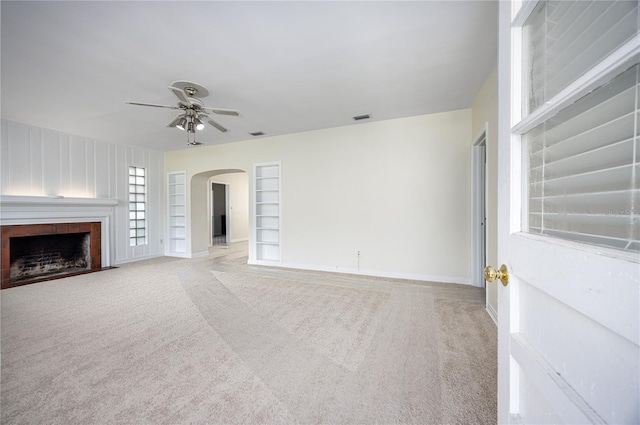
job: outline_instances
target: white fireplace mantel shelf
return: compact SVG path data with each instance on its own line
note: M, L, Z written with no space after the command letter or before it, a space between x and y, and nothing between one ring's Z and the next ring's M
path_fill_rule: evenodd
M23 206L27 207L44 206L68 206L91 207L111 207L116 205L120 202L116 199L108 198L81 198L69 197L47 196L30 196L8 195L0 195L0 208L7 206L14 207L18 207Z
M50 223L61 222L71 219L75 221L91 221L97 217L111 217L115 206L120 202L116 199L104 198L76 198L37 196L0 195L0 224L4 225Z

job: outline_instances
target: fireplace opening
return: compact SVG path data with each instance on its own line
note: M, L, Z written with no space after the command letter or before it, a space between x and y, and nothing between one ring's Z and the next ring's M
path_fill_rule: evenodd
M85 271L91 269L91 255L90 251L91 237L89 232L73 233L15 237L10 238L10 278L12 282L16 282L58 275Z
M76 222L74 223L47 223L6 225L0 226L1 232L1 288L5 289L28 284L80 274L95 272L102 270L102 253L101 222Z

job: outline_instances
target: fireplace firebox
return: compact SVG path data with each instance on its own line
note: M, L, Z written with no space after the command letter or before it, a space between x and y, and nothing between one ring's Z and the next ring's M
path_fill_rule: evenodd
M63 223L2 226L2 278L1 285L2 289L45 280L94 271L101 270L101 222L83 222L81 223Z

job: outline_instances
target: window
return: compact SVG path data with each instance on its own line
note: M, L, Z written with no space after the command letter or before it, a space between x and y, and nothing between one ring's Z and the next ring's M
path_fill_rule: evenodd
M522 121L514 126L514 132L523 136L523 168L528 170L527 195L524 218L528 232L634 252L640 251L640 143L639 139L640 69L638 65L638 1L539 1L522 27L523 55Z
M145 169L132 166L129 169L129 208L130 230L130 246L142 245L146 244L146 190Z

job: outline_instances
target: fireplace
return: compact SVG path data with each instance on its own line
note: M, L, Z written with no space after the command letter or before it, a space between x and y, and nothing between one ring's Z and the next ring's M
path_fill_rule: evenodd
M2 226L2 276L1 285L2 289L75 274L97 271L102 269L101 254L101 222L81 222L79 223L61 223L18 225Z

